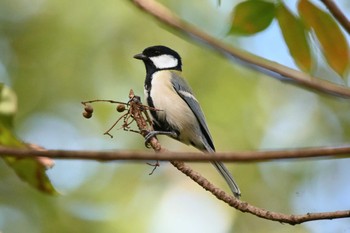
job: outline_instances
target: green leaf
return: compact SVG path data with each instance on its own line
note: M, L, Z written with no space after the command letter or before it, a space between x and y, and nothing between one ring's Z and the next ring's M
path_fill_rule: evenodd
M313 30L320 44L321 49L328 63L333 70L341 76L344 76L348 68L349 64L349 47L347 42L337 23L333 19L330 15L317 7L313 4L307 0L300 0L298 4L298 9L299 13L307 26Z
M52 166L52 162L50 159L41 157L24 159L22 158L17 158L10 156L1 156L4 160L16 173L22 180L26 182L30 185L43 192L50 194L57 194L57 192L54 188L46 174L46 169ZM17 148L28 148L29 146L16 138L12 133L10 129L12 125L13 118L17 110L16 96L14 92L7 87L0 83L0 146L3 146Z
M4 156L3 158L7 164L11 167L22 180L26 182L33 187L45 193L52 194L57 194L57 192L51 183L47 175L46 174L47 164L51 164L44 158L31 158L25 159L21 158L17 158L10 156ZM4 125L0 124L0 145L9 147L18 148L25 148L28 146L17 139L16 139L12 133Z
M17 110L17 97L15 93L9 88L2 83L0 83L0 122L1 122L9 127L13 127L13 119Z
M265 29L270 25L272 21L275 16L275 5L272 3L259 0L250 0L238 4L234 9L233 14L232 25L229 33L236 34L247 35L251 35L261 31Z
M294 15L290 11L283 3L277 5L276 10L276 16L285 41L290 53L298 67L303 71L310 72L312 68L312 57L310 48L307 37L307 32L304 26L300 20Z

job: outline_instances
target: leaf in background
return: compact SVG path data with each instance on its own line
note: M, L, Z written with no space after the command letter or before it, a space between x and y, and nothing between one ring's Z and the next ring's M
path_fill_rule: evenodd
M323 11L317 7L307 0L300 0L298 4L298 10L306 25L313 30L320 44L323 53L328 63L333 70L341 76L344 76L348 68L349 64L349 48L346 40L338 25L329 14Z
M298 67L302 70L306 72L310 72L312 68L312 59L311 52L307 37L307 33L304 26L300 20L290 12L290 11L282 2L276 6L276 16L285 41L290 53Z
M232 25L230 31L230 33L234 34L251 35L255 33L259 32L265 29L270 25L272 21L275 16L275 7L274 3L267 2L259 0L250 0L238 4L234 9L233 14Z
M13 120L14 116L17 111L17 97L15 93L9 88L2 83L0 83L0 122L8 126L9 128L13 126Z
M4 161L11 167L22 180L41 191L50 194L56 194L57 192L54 188L46 174L46 169L52 166L52 160L47 158L40 158L42 157L26 159L21 158L17 158L10 156L3 156ZM12 133L10 129L12 126L13 118L16 112L17 106L17 102L15 93L10 89L2 84L0 84L0 146L3 146L17 148L28 148L29 146L16 138Z

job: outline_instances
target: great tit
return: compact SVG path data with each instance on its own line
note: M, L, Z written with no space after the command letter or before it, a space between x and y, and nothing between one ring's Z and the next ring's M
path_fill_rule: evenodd
M133 57L143 61L146 69L146 76L144 86L144 91L147 102L149 106L159 111L150 111L152 116L154 131L151 131L146 137L146 141L152 137L160 134L169 136L189 146L189 144L202 151L212 153L216 151L203 113L199 104L187 82L181 77L182 65L181 58L177 52L165 46L158 45L146 48L143 52ZM235 197L239 198L241 194L239 189L232 176L222 162L215 161L212 163L228 184Z

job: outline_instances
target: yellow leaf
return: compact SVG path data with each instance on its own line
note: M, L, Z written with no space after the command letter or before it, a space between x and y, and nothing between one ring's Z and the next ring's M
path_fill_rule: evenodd
M331 68L337 73L341 76L344 76L349 66L349 47L347 41L344 36L338 25L330 15L317 7L308 0L300 0L298 4L298 10L304 22L309 28L313 30L320 44L323 54Z
M290 11L283 3L277 5L276 12L276 16L285 41L290 53L298 67L303 71L310 72L312 67L312 58L308 40L307 37L307 33L304 26L300 20L294 15Z

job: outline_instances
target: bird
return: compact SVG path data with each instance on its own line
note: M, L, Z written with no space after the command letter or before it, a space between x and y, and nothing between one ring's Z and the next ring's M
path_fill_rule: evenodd
M182 70L182 60L179 54L171 48L161 45L155 45L144 49L141 53L135 55L134 58L143 61L146 71L146 76L144 84L144 93L148 106L158 111L150 111L153 123L153 130L148 133L145 138L146 142L155 135L166 135L187 145L191 145L201 151L208 153L214 153L215 149L213 141L202 110L199 103L185 79L181 76ZM225 180L233 194L238 199L241 195L241 191L230 173L223 163L218 161L211 162Z

